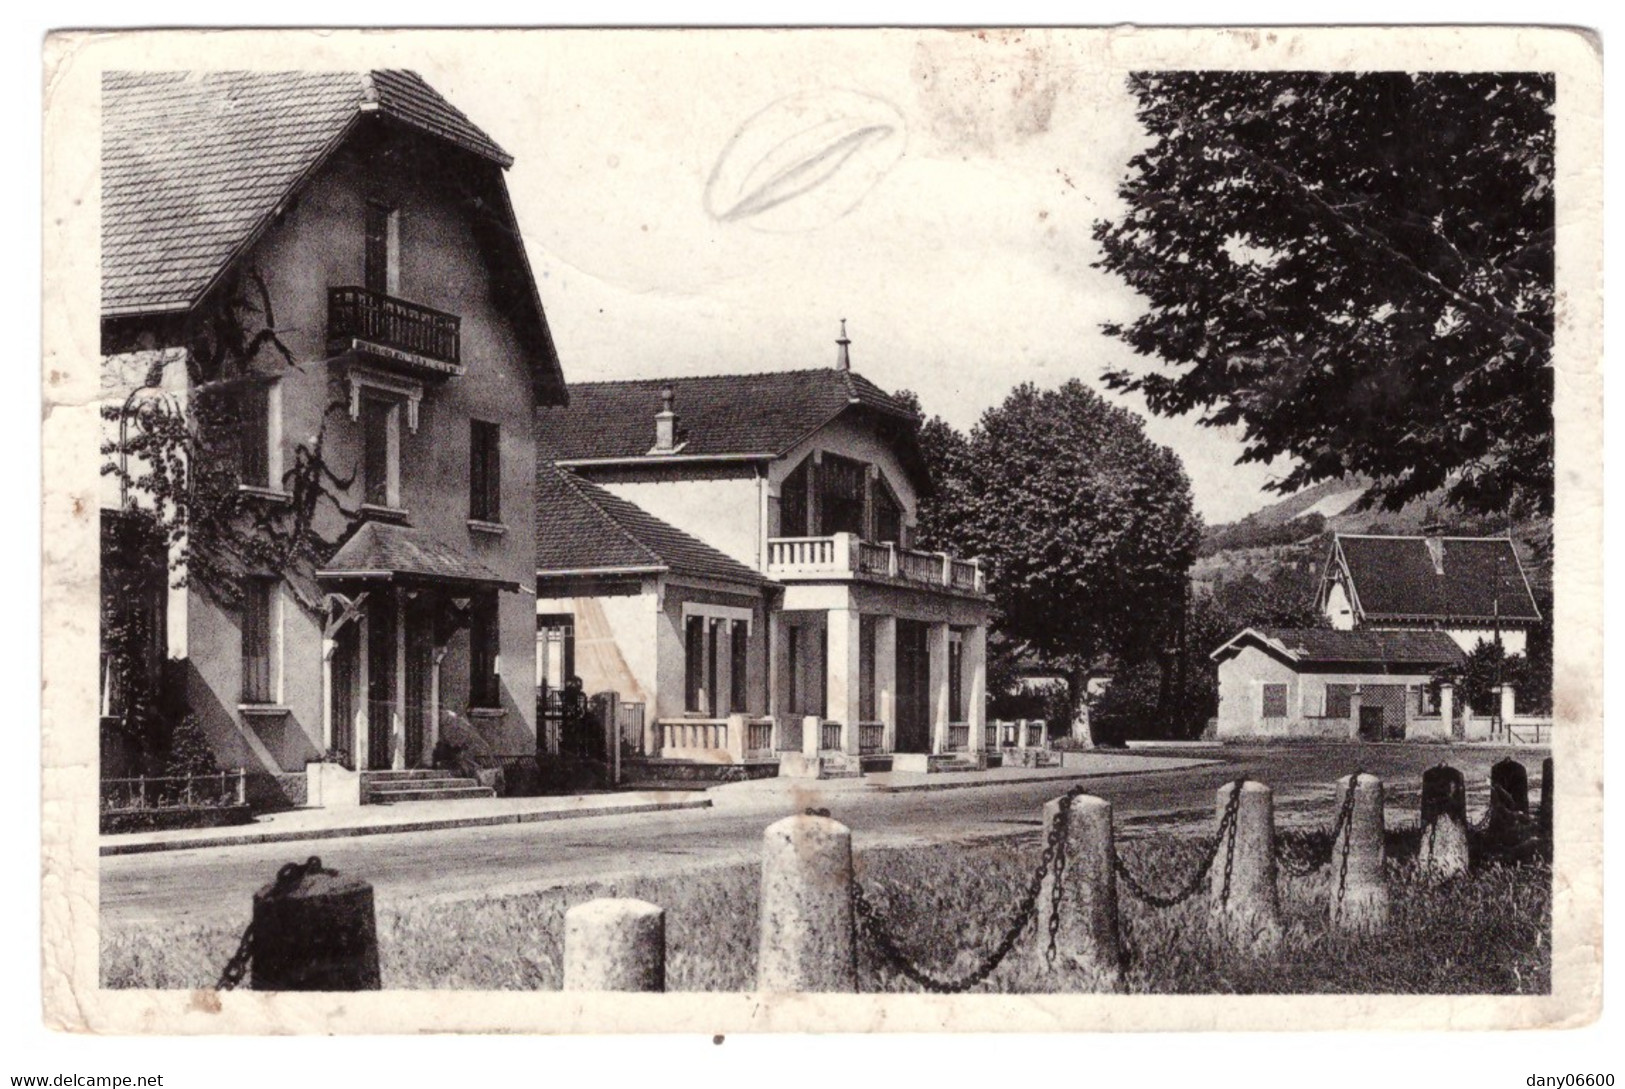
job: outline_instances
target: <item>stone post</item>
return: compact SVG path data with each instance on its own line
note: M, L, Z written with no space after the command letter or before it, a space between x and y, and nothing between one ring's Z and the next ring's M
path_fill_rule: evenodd
M1062 897L1056 943L1058 960L1095 976L1106 989L1116 984L1121 970L1114 860L1115 854L1111 803L1099 797L1079 796L1072 801L1065 844L1066 864L1062 877ZM1045 879L1039 894L1035 929L1041 949L1046 948L1055 877L1053 871ZM1056 822L1063 799L1047 802L1043 811L1046 832Z
M290 864L253 896L251 986L256 991L352 991L381 989L373 890L369 882L321 868L320 860L312 858L307 865Z
M1516 715L1515 704L1515 691L1512 685L1502 685L1499 692L1501 725L1504 737L1510 739L1510 727Z
M1384 788L1381 779L1367 774L1339 779L1335 813L1341 813L1350 788L1354 790L1354 803L1347 822L1333 842L1330 864L1330 913L1334 927L1345 932L1381 930L1386 926L1389 912L1389 898L1384 879L1385 843Z
M815 763L819 758L820 751L822 719L818 716L809 715L802 717L802 753L809 760Z
M967 691L965 695L966 717L968 728L967 754L981 766L985 766L985 739L987 696L986 685L987 647L987 625L981 624L972 627L966 632L963 643L963 670Z
M727 716L727 751L730 761L736 764L744 764L747 745L748 717L741 713L732 713Z
M1267 785L1249 780L1241 785L1235 818L1233 851L1227 839L1221 842L1210 875L1210 903L1214 921L1227 940L1250 943L1276 940L1280 934L1279 907L1273 835L1273 792ZM1216 821L1221 823L1236 788L1233 783L1220 786L1215 793ZM1227 898L1225 892L1227 867L1229 874Z
M882 751L888 753L895 752L896 736L896 646L897 620L895 616L877 615L875 619L875 646L874 679L876 712L883 725ZM895 565L895 548L893 547L891 560Z
M939 754L947 751L947 729L950 711L949 694L949 657L950 627L947 623L930 623L927 630L928 682L928 700L930 731L930 753Z
M663 909L638 899L598 899L572 907L566 912L563 965L563 991L623 991L660 992L665 990L665 926Z
M1461 771L1443 764L1423 772L1420 812L1421 840L1418 865L1425 876L1441 881L1466 873L1469 866L1465 781Z
M1527 769L1519 762L1509 757L1492 765L1490 777L1492 807L1498 805L1524 815L1528 815L1528 780Z
M760 903L757 989L764 992L856 992L855 928L851 898L852 864L849 828L826 817L792 816L773 823L764 830Z
M842 726L840 750L855 758L859 753L859 723L861 716L861 613L853 608L830 609L827 618L826 707L828 716L839 720Z
M1454 702L1455 690L1452 684L1441 684L1439 688L1439 711L1447 739L1455 736L1454 724L1455 720L1455 711Z

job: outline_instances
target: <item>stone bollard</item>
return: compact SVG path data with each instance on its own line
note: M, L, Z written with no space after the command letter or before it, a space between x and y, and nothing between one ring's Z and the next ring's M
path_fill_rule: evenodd
M574 906L566 912L563 965L563 991L617 991L662 992L665 988L665 923L663 909L639 899L602 898Z
M1367 773L1338 780L1336 813L1342 814L1349 790L1353 788L1353 806L1346 824L1333 840L1330 864L1330 909L1332 925L1337 929L1348 932L1381 930L1387 925L1389 910L1389 899L1384 877L1385 845L1384 788L1380 779Z
M856 977L854 918L851 898L852 860L849 828L831 819L817 816L792 816L776 822L764 830L759 924L758 990L766 992L856 992Z
M1547 756L1542 762L1542 776L1541 795L1538 811L1538 825L1540 834L1549 842L1553 835L1553 802L1554 782L1553 759Z
M1444 880L1466 873L1469 867L1465 778L1458 769L1442 764L1424 772L1422 778L1420 813L1421 839L1418 861L1421 872L1427 877Z
M307 863L282 866L276 880L260 889L253 898L251 988L258 991L352 991L381 989L373 890L370 883L321 868L320 860L313 857Z
M1280 928L1273 832L1273 790L1261 783L1247 780L1240 788L1234 828L1220 841L1210 875L1210 901L1213 922L1228 941L1252 943L1273 941L1280 936ZM1237 786L1231 782L1216 790L1216 818L1221 825ZM1230 874L1226 895L1226 871Z
M1121 969L1114 860L1115 854L1111 803L1099 797L1079 796L1072 799L1064 848L1066 861L1062 877L1060 917L1056 938L1057 960L1098 976L1104 986L1116 985ZM1044 879L1037 902L1036 931L1041 948L1047 948L1055 876L1053 871ZM1064 798L1047 802L1043 811L1045 834L1057 818Z
M1492 805L1499 804L1508 807L1515 812L1527 815L1529 811L1528 794L1528 776L1526 768L1519 762L1509 757L1498 762L1492 766L1490 776Z

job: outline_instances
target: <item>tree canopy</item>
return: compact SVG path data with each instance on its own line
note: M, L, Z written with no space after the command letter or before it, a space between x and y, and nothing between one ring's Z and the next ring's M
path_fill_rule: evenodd
M1176 454L1146 438L1141 419L1075 380L1050 391L1022 384L963 436L938 419L924 423L920 440L938 484L937 494L921 504L920 543L982 557L998 614L995 626L1010 640L1074 675L1105 653L1132 660L1163 652L1177 628L1201 531L1187 476ZM1074 708L1082 693L1074 684Z
M1366 497L1390 508L1443 488L1450 503L1471 512L1522 505L1550 515L1553 483L1552 346L1554 278L1553 77L1534 73L1179 72L1135 74L1128 83L1150 141L1119 188L1124 214L1096 224L1102 267L1118 275L1149 304L1143 316L1105 331L1170 367L1113 372L1111 386L1142 393L1152 411L1169 416L1198 411L1209 425L1241 425L1246 462L1289 456L1294 467L1272 486L1282 492L1359 472L1376 481Z

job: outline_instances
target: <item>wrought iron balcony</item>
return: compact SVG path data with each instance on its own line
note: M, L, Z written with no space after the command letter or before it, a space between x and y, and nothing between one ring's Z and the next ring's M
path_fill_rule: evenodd
M464 372L460 359L460 317L359 287L330 287L328 299L328 350L335 352L355 350L387 363L437 375L458 376Z

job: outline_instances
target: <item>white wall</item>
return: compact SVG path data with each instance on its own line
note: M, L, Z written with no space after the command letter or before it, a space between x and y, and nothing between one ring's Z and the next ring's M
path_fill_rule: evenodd
M1345 631L1354 629L1354 618L1352 608L1343 584L1339 582L1333 584L1328 593L1324 613L1329 619L1334 630Z
M685 479L665 481L599 482L606 490L699 539L754 570L761 570L764 558L760 553L761 542L760 481L745 477L728 479Z

